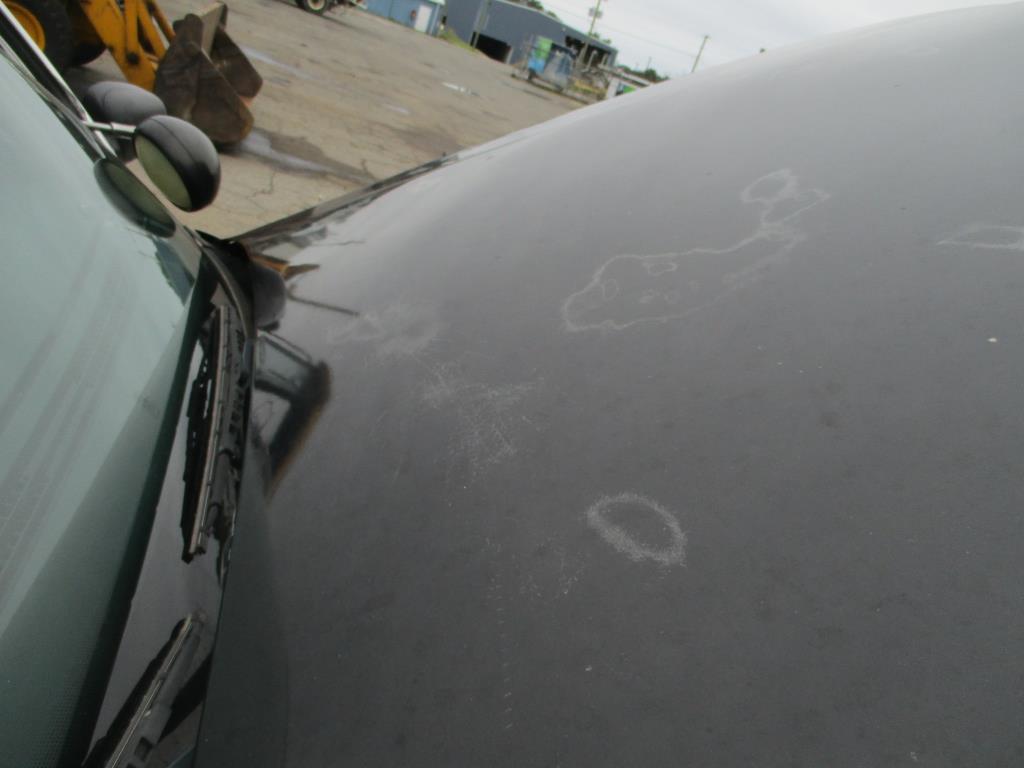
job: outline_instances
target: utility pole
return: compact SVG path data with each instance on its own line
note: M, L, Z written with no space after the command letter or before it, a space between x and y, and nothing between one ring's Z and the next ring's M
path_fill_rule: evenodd
M601 4L603 0L597 0L596 6L590 8L588 12L591 17L591 21L589 29L587 33L588 39L593 37L594 28L598 19L601 15ZM578 57L578 63L581 68L586 65L586 55L589 49L589 39L585 43Z
M697 68L706 44L710 38L709 35L705 34L694 62L691 70L691 74L695 72Z
M592 18L589 30L588 31L588 36L593 36L594 29L597 21L601 14L600 9L602 0L597 0L596 6L592 9Z

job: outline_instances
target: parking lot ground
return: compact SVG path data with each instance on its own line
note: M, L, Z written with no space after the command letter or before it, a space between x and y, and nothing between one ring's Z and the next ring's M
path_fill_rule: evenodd
M264 87L252 105L257 127L242 144L222 154L223 176L220 196L208 210L181 216L186 223L220 236L234 235L448 153L470 147L579 108L578 103L511 77L512 69L475 52L353 8L335 9L318 18L283 0L229 0L228 30L264 78ZM107 54L70 78L77 87L93 80L121 76ZM172 20L206 6L209 0L161 0L161 5Z

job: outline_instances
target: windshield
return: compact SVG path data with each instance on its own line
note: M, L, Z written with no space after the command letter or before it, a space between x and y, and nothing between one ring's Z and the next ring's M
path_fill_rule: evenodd
M195 312L188 311L201 255L192 238L123 166L103 156L93 139L33 84L10 59L0 54L0 101L5 107L0 136L0 229L4 251L0 263L0 324L4 329L0 375L0 765L55 766L80 753L88 740L149 529L154 492L158 488L183 389L182 349L190 351Z

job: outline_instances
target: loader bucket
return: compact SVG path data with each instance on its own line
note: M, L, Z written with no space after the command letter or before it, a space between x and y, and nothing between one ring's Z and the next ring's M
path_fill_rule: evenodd
M154 92L164 101L169 114L188 120L201 129L217 144L232 144L241 141L251 130L254 120L248 105L261 88L262 79L248 59L225 31L227 8L220 2L199 14L189 14L174 24L175 35L159 64L155 77Z

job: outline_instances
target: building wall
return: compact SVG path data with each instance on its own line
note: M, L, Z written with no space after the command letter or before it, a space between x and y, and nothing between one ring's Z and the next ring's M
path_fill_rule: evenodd
M606 64L613 64L617 50L607 45L587 37L584 33L538 11L503 0L492 0L485 23L480 30L481 34L507 44L512 49L510 60L514 64L526 59L533 39L538 36L548 37L560 45L566 45L569 40L588 42L591 47L606 52ZM478 16L483 11L487 0L446 0L447 25L462 39L469 42Z
M366 7L369 12L388 18L409 27L418 27L432 35L437 34L444 7L431 0L366 0ZM421 17L423 13L428 14L429 18L425 24ZM415 10L417 19L412 15Z
M477 13L482 10L481 0L447 0L445 10L447 28L453 31L458 37L467 42L470 40L472 34Z

